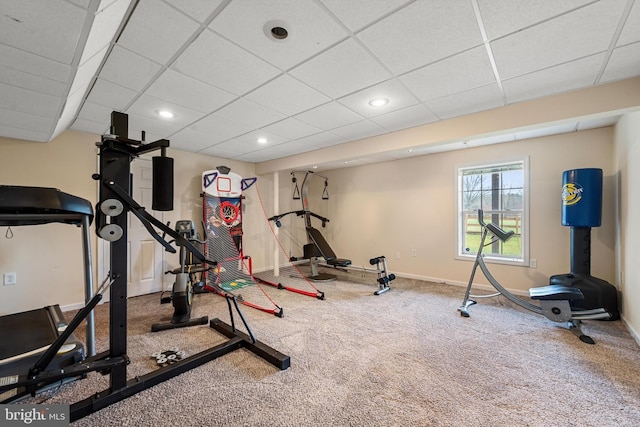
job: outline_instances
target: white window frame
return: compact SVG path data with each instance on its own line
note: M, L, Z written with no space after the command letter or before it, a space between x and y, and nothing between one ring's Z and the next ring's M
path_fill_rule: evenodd
M474 247L474 253L465 253L462 248L462 240L464 237L464 230L462 224L464 213L462 209L462 170L496 167L522 162L523 166L523 192L522 223L521 227L522 231L521 241L522 251L522 258L495 257L484 251L484 262L491 263L524 266L530 266L529 245L530 240L529 227L529 206L530 178L529 157L525 156L516 158L470 164L458 165L455 168L456 211L456 228L455 259L474 261L476 256Z

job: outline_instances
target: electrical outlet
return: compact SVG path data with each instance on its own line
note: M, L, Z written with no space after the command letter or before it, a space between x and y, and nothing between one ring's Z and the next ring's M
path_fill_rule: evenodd
M400 251L396 252L396 259L400 259L400 252L398 252Z
M530 260L530 267L533 268L537 268L537 260L532 258Z
M412 257L416 257L417 255L417 250L415 249L411 249L411 255Z
M15 272L10 272L12 273L4 273L3 276L3 284L6 286L12 285L16 285L17 281L17 276Z

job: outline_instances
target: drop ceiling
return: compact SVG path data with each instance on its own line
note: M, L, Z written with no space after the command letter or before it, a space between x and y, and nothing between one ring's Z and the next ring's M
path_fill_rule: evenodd
M1 0L0 11L0 136L46 143L68 128L98 135L108 133L111 110L129 114L130 137L139 140L144 129L147 141L168 138L173 148L242 161L260 163L544 97L640 76L640 0L410 0L27 0ZM428 153L611 125L619 119L619 113L523 130L506 129L500 134L430 147L415 146L411 153ZM338 159L323 168L383 161L404 156L410 151L389 149L387 153L366 153L346 163ZM379 97L389 101L375 108L368 103ZM166 120L157 114L166 109L174 114ZM275 38L282 32L273 28L285 28L287 38Z

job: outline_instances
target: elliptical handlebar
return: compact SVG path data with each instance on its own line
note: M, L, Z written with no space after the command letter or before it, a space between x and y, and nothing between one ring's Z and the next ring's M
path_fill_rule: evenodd
M511 238L515 233L513 230L507 232L497 225L490 223L488 224L484 222L483 217L483 210L478 208L478 223L484 228L485 228L493 234L499 239L504 242Z

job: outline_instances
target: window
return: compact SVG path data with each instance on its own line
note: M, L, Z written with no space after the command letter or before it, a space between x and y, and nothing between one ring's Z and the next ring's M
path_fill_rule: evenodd
M527 219L528 195L528 163L526 159L504 163L459 167L457 175L458 181L458 256L465 258L475 256L479 247L481 236L481 227L478 222L478 210L483 209L485 223L492 222L506 231L514 230L514 236L505 242L498 240L483 248L486 259L501 262L528 265L528 223Z

